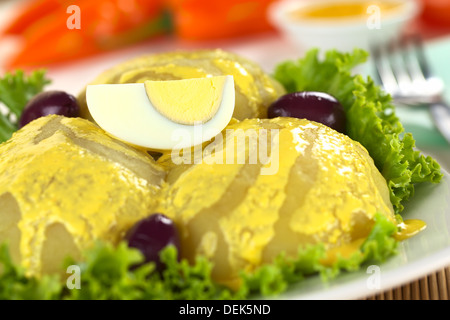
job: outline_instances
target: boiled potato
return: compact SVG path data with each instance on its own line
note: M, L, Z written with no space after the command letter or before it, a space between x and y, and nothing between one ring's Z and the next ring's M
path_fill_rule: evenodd
M235 54L218 49L216 50L184 51L147 55L124 62L100 74L91 84L136 83L143 82L147 80L169 80L206 77L210 76L233 75L235 83L235 109L233 117L240 120L245 118L266 117L268 106L281 95L285 93L284 88L275 80L268 75L255 63ZM83 117L92 120L86 102L86 93L84 89L78 97Z
M165 171L159 167L149 155L112 138L92 123L80 118L67 118L60 116L48 116L33 121L14 134L10 140L0 146L0 243L7 241L14 261L23 265L31 276L61 271L63 260L67 255L79 260L82 251L90 246L98 239L116 243L123 238L124 233L137 221L152 213L151 209L155 204L158 191L165 178Z
M166 214L176 222L181 234L182 255L191 261L198 255L204 255L214 263L213 276L217 281L227 284L233 283L242 270L251 271L264 263L269 263L282 252L292 256L297 254L299 246L321 243L333 250L366 238L373 226L375 213L381 213L395 223L394 213L390 200L386 182L375 166L367 151L357 142L319 123L289 118L249 119L241 122L235 121L226 128L223 139L217 138L200 153L187 155L194 150L183 150L183 158L178 158L178 153L164 154L158 161L168 169L167 185L162 189L158 211ZM246 138L246 143L239 145L238 140ZM251 157L259 153L257 161ZM188 163L195 158L196 163Z

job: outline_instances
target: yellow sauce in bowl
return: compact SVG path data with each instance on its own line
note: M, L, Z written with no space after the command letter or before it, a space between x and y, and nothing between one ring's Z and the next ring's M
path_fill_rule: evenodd
M331 2L304 6L295 10L290 13L290 18L294 20L326 19L367 18L375 9L382 15L387 12L393 11L401 7L403 3L396 1L353 1L349 0L347 1Z

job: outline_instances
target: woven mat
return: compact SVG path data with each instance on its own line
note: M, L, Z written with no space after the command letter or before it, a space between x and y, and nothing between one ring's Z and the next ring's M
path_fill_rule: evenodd
M450 300L450 266L437 272L404 285L367 298L367 300Z

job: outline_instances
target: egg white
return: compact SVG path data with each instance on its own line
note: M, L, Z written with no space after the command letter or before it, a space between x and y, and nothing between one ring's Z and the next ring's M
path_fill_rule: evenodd
M165 117L153 106L148 97L143 83L121 84L110 84L88 85L86 92L87 105L94 120L100 127L114 137L134 145L152 150L166 150L186 148L200 144L211 139L221 132L229 123L233 115L235 103L235 92L233 76L227 76L223 90L222 99L217 113L209 120L203 124L187 125L177 123ZM173 94L183 94L177 92Z

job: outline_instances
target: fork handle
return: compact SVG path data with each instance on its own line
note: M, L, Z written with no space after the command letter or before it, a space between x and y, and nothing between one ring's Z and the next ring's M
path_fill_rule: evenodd
M433 103L429 106L432 117L435 125L441 134L447 141L450 145L450 106L443 102L436 102L438 103Z

